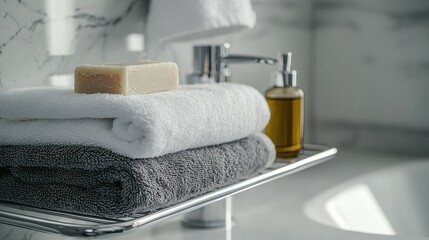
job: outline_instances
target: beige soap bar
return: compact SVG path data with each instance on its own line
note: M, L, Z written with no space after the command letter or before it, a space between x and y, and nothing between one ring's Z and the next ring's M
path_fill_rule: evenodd
M172 62L143 61L136 64L123 64L101 65L81 65L76 68L75 72L74 93L100 93L123 94L121 95L147 93L171 90L176 89L179 83L178 66Z

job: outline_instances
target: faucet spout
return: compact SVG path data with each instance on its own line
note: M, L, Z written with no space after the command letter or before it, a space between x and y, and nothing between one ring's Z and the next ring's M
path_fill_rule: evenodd
M187 83L210 83L229 82L231 78L231 74L227 65L238 63L253 63L275 65L278 59L268 57L233 54L229 54L230 44L225 43L221 45L210 45L194 46L194 72L188 75Z
M254 56L242 55L232 54L234 55L229 55L225 57L222 58L222 60L227 62L228 64L233 63L250 63L250 62L262 64L267 64L272 65L276 64L277 60L274 58L259 56Z

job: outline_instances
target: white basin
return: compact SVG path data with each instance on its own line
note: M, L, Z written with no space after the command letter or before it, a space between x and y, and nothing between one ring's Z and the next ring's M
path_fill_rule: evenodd
M305 214L311 219L323 224L343 230L350 231L373 234L406 236L409 237L429 237L429 160L425 161L417 161L407 161L384 169L362 175L321 193L309 201L304 207Z

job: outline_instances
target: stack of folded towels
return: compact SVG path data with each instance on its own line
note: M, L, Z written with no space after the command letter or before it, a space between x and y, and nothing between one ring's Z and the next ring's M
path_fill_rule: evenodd
M173 91L139 95L77 94L71 90L42 88L4 90L0 92L0 200L42 208L103 217L124 217L139 213L144 213L163 208L255 175L274 161L275 151L273 144L266 136L260 133L268 123L270 112L264 97L257 91L249 86L227 83L223 84L182 86Z

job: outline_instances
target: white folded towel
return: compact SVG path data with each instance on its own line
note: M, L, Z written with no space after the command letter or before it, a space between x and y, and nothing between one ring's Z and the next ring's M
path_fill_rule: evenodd
M159 45L174 40L188 40L208 37L235 32L245 29L253 28L256 22L256 15L252 8L250 0L158 0L150 2L150 9L148 17L147 33L150 50L155 45Z
M225 84L216 84L181 86L178 90L141 95L83 94L76 94L72 90L43 88L12 89L0 91L0 145L30 145L67 144L97 146L106 148L123 155L134 158L154 157L187 149L223 143L240 139L254 133L262 131L268 122L270 115L269 109L264 98L258 91L251 87L237 84L227 83Z

